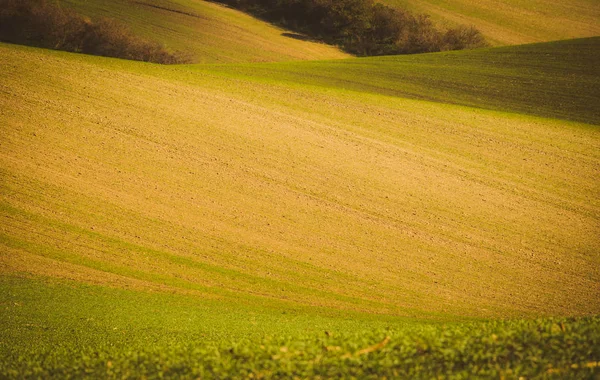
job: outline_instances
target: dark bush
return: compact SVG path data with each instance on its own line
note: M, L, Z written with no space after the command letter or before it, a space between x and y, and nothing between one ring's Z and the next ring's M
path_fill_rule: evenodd
M478 30L473 27L460 26L453 29L448 30L444 35L442 39L442 50L458 50L475 48L487 45L486 41Z
M133 35L124 27L113 20L105 18L94 21L77 14L73 11L59 8L50 4L45 0L0 0L0 41L29 45L66 51L166 64L182 63L188 60L181 53L171 53L158 43L147 41Z
M214 0L253 14L261 18L325 42L338 45L347 51L362 56L420 53L481 47L486 46L485 40L479 31L473 27L462 26L442 32L435 27L426 15L416 15L404 10L389 7L370 0Z

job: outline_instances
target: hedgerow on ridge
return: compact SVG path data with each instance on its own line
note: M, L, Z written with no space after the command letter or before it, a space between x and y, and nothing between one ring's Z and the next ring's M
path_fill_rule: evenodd
M371 0L214 0L248 12L295 31L304 33L313 38L342 47L346 51L361 56L408 54L466 49L488 46L483 35L473 26L460 26L444 31L437 28L427 15L418 15L402 9L389 7Z
M145 40L134 35L126 28L112 19L104 18L93 20L79 15L72 10L60 8L44 0L0 0L0 41L95 55L166 64L184 63L188 60L183 53L171 53L158 43Z

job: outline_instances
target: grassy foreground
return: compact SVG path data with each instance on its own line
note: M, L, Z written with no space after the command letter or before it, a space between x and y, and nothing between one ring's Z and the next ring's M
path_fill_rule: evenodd
M562 318L484 322L425 323L413 320L355 314L283 313L257 307L242 307L185 296L122 290L35 279L4 277L0 283L0 357L0 377L19 378L35 377L158 378L166 377L201 378L310 378L314 377L407 378L522 377L543 376L561 378L589 378L600 373L600 318Z

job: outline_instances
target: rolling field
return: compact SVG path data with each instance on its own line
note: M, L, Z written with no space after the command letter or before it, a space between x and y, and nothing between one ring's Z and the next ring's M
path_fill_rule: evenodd
M334 47L324 44L307 41L292 37L293 33L270 25L238 11L218 4L200 0L150 0L136 1L106 0L102 1L64 0L59 3L65 7L74 8L78 13L91 17L108 17L117 20L131 28L133 32L147 39L160 42L170 49L180 51L191 56L192 61L202 63L263 62L347 58L351 56Z
M491 377L533 375L588 377L599 374L600 246L598 75L594 69L600 38L468 52L295 63L163 66L0 44L0 216L0 271L2 275L0 376L19 377L26 375L157 376L161 373L194 377L212 372L234 377L337 376L422 376L478 374Z
M599 125L598 100L600 96L600 79L597 72L597 63L600 59L600 37L470 51L367 58L324 62L302 62L271 65L227 65L203 67L199 66L195 69L241 76L248 80L316 87L326 89L344 89L372 94L416 99L517 113L521 113Z
M582 37L590 37L600 35L600 3L594 0L576 0L566 1L544 0L525 1L515 0L505 0L500 2L491 0L479 0L475 1L459 0L378 0L382 3L392 6L396 6L416 12L430 15L435 22L442 25L453 26L463 24L476 26L493 45L511 45L567 39Z

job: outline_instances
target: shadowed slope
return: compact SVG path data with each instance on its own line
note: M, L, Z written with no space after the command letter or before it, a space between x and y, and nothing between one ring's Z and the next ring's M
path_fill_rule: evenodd
M0 45L1 181L0 267L4 273L25 272L107 284L190 293L238 302L270 302L412 316L498 316L600 313L600 269L598 178L600 147L597 129L580 124L393 97L382 91L350 91L334 86L330 78L320 87L316 70L309 85L268 78L289 65L274 66L261 78L250 82L242 68L165 67L6 45ZM394 65L394 59L383 59L381 65ZM379 70L367 71L368 75L378 79ZM355 90L369 87L363 82Z
M331 88L344 88L352 91L429 100L446 103L456 104L577 121L594 124L600 124L598 105L600 97L600 81L597 64L600 59L600 37L592 38L480 50L416 55L363 58L330 62L305 62L271 65L214 66L208 70L212 72L222 72L227 75L242 75L249 80L290 83ZM197 70L207 70L201 66Z

